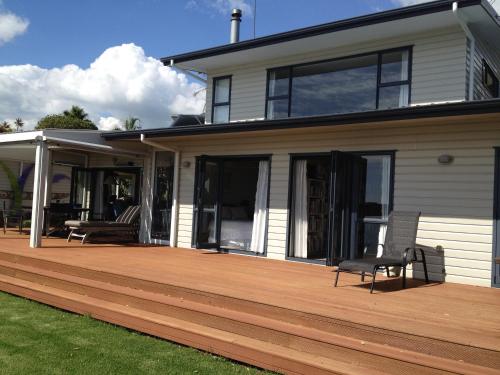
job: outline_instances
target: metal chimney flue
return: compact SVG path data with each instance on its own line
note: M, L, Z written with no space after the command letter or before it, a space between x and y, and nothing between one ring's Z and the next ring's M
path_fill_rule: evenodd
M240 26L242 14L242 11L239 9L233 9L231 15L232 15L231 22L231 26L230 43L235 43L239 42L240 34Z

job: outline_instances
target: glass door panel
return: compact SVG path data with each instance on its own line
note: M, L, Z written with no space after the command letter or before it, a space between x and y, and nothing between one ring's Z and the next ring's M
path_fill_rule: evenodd
M342 152L334 151L331 156L332 162L330 209L330 214L329 218L330 222L329 252L327 261L327 265L336 265L340 260L347 259L352 259L363 256L363 208L365 199L366 169L366 160L359 156Z
M220 206L219 204L221 169L219 160L208 160L202 157L199 163L199 179L197 189L197 211L196 246L199 248L219 248L220 244L220 233L219 216Z
M151 233L151 238L165 241L169 241L170 237L171 216L173 195L174 154L174 153L166 151L159 152L156 152L155 157L154 182L153 203L153 209Z

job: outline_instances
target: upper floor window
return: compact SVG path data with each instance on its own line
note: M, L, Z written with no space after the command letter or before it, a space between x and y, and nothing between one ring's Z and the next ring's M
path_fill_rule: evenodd
M409 105L410 79L410 48L405 48L389 51L292 66L268 70L266 117L270 119L365 111L371 110L403 107Z
M498 79L491 68L484 59L482 65L482 81L484 85L487 89L491 95L491 96L495 98L499 96L499 81Z
M231 79L230 75L225 77L217 77L213 79L212 121L212 123L225 123L229 122L230 114L231 85Z

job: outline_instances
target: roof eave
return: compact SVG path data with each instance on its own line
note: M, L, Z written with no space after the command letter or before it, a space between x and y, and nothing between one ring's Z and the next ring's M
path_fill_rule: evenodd
M217 134L255 131L280 130L298 128L329 126L368 123L394 121L439 117L482 114L489 113L500 113L500 99L478 101L451 103L382 110L323 116L316 116L280 119L276 120L264 120L201 125L185 126L177 128L165 128L123 132L113 132L103 133L102 136L107 140L139 139L141 134L150 137L164 137L193 136L207 134Z
M239 42L171 56L161 58L162 63L166 65L174 64L230 53L284 42L329 33L386 22L449 10L454 1L452 0L439 0L381 12L356 17L280 33L249 40ZM482 0L459 0L458 4L460 8L477 5L484 5Z

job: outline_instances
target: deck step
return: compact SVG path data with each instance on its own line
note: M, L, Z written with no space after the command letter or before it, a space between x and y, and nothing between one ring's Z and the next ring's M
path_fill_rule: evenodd
M173 318L114 303L109 302L75 293L69 292L0 274L0 289L4 291L31 299L66 310L81 314L89 315L98 319L200 349L264 368L279 372L291 374L368 374L380 375L386 373L372 368L366 368L359 364L349 364L339 360L337 361L287 348L247 337Z
M131 288L29 266L0 261L0 274L37 285L54 289L66 293L78 294L107 303L111 303L173 319L180 319L196 325L218 330L293 350L307 354L338 362L339 357L343 363L362 363L371 370L397 374L406 371L423 374L439 373L443 371L453 373L493 373L491 369L430 355L399 349L389 346L322 331L317 329L270 318L175 297Z
M0 259L21 266L27 266L113 285L180 299L185 302L189 301L230 310L243 312L258 317L267 318L289 323L295 326L302 326L344 337L354 339L358 342L372 343L394 348L428 355L492 368L500 368L500 353L494 343L488 347L478 347L470 344L474 336L473 332L463 332L463 341L458 341L432 337L432 330L424 335L416 335L405 332L392 330L376 326L356 323L352 321L355 311L344 311L336 315L349 317L349 321L267 304L250 299L242 299L197 289L136 278L101 270L96 267L90 268L57 262L40 258L0 251ZM410 328L417 323L403 316L390 319L398 319ZM373 312L363 311L363 314L372 316ZM455 329L460 332L460 326Z

